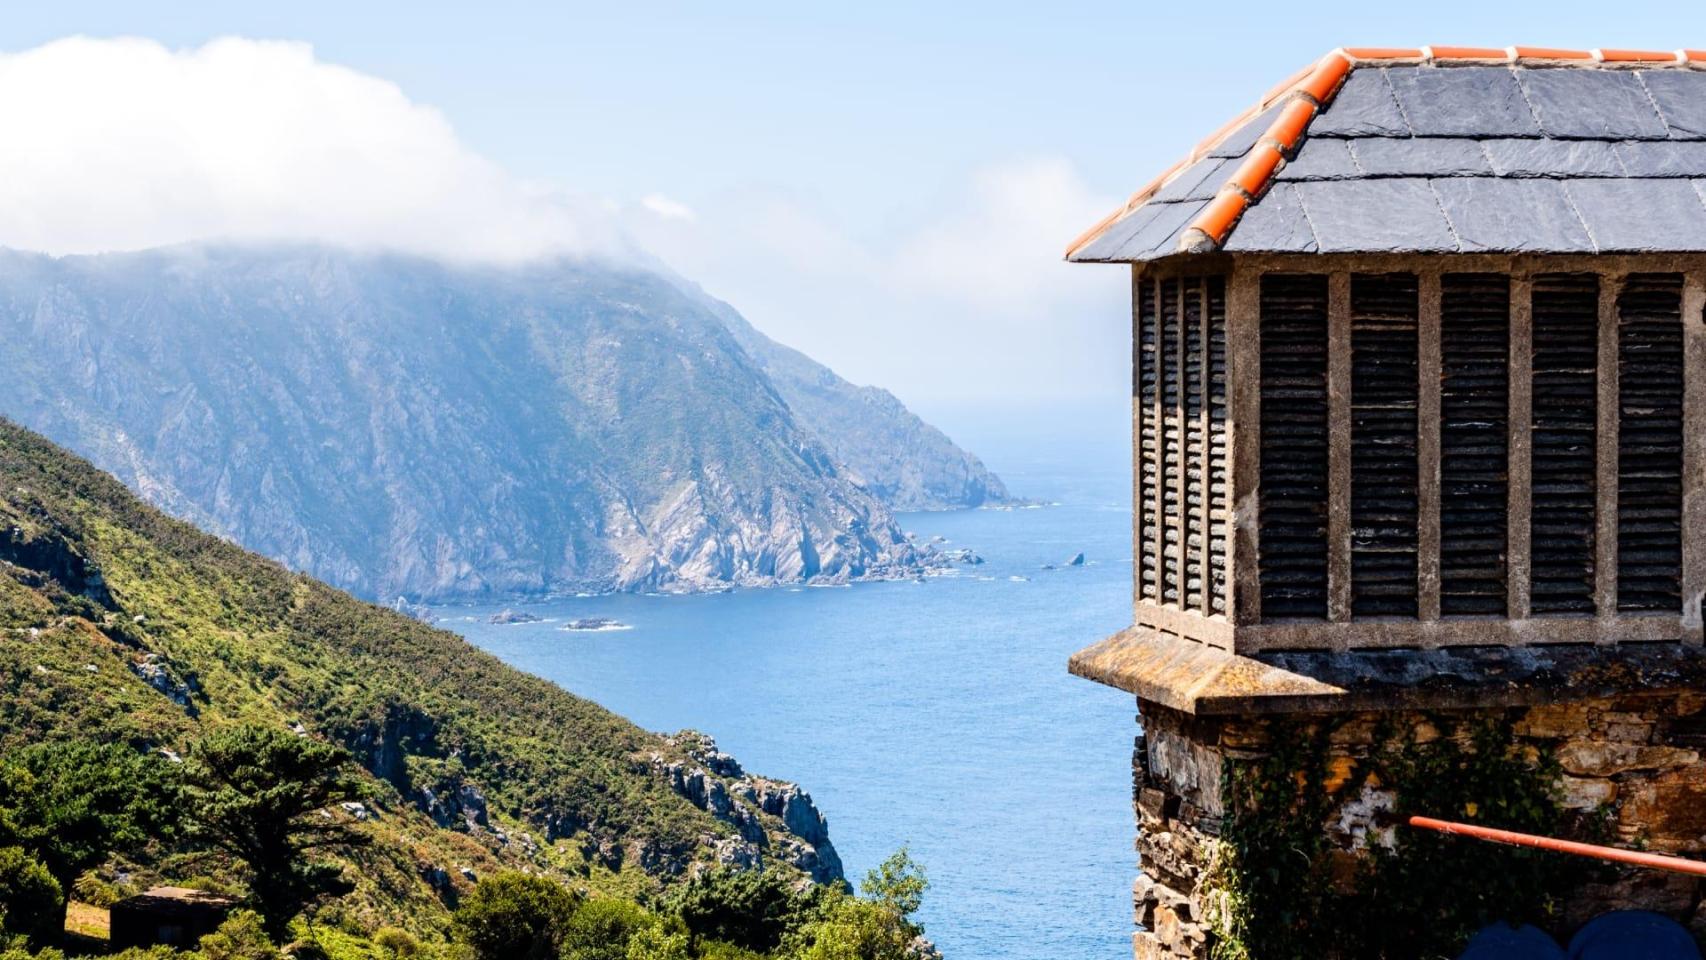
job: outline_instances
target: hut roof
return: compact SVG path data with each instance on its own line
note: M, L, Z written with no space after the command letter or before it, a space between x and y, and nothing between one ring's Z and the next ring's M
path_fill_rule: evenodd
M229 909L238 902L233 898L198 889L168 886L156 886L142 893L126 898L114 906L125 909L143 911L161 915L217 909Z
M1081 237L1066 253L1073 262L1126 262L1208 251L1314 253L1389 252L1613 253L1706 251L1706 51L1647 52L1423 47L1418 49L1338 49L1278 87Z

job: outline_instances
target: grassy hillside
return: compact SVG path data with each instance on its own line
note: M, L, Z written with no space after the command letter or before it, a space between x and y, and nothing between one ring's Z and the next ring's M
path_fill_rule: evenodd
M351 597L196 530L140 502L117 481L27 430L0 419L0 750L42 741L92 739L175 753L210 726L238 720L291 727L348 746L369 773L373 798L361 820L377 841L357 854L359 887L342 909L358 926L400 922L425 933L443 929L451 906L481 876L502 867L528 867L588 887L639 894L660 889L697 862L765 860L828 878L840 872L816 809L793 785L752 777L696 736L663 738L539 679L514 671L453 635ZM143 865L168 877L171 864Z

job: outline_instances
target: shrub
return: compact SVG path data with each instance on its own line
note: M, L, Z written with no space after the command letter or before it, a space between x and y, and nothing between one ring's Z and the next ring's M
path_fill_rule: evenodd
M717 941L706 941L701 946L699 956L700 960L765 960L769 955L757 953L735 945Z
M189 956L168 945L158 944L144 947L130 947L116 953L106 955L102 960L192 960Z
M808 921L815 904L814 896L796 892L788 880L776 871L736 871L724 869L702 873L676 888L665 901L665 908L680 918L694 937L723 941L760 953L767 953L776 949L788 932Z
M693 955L690 945L688 933L684 930L668 931L661 924L640 929L629 941L625 960L692 960Z
M564 886L550 879L517 872L504 872L481 881L455 912L452 929L457 939L472 948L477 960L556 960L570 920L576 909L578 897Z
M0 930L23 936L32 945L38 947L58 938L63 922L63 904L61 887L46 867L19 847L0 847Z
M116 953L106 955L104 960L192 960L189 956L168 945L158 944L144 947L130 947Z
M71 888L70 897L79 902L99 907L109 907L114 903L137 891L126 889L104 878L97 871L89 870L78 876Z
M278 960L280 953L267 933L263 919L258 913L250 910L242 910L234 913L223 922L218 929L202 938L199 948L202 960Z
M912 859L907 847L903 846L868 873L860 888L864 896L904 917L909 917L921 907L923 895L930 885L921 865Z
M563 960L626 960L629 940L640 930L657 925L658 918L637 904L616 898L602 897L587 900L578 907L567 923L561 944Z
M394 960L412 960L420 954L421 946L418 940L411 934L397 927L387 926L376 931L372 937L374 945Z
M893 910L879 903L844 896L832 906L826 918L810 925L803 930L792 956L802 960L910 960L914 955L912 944L919 931Z

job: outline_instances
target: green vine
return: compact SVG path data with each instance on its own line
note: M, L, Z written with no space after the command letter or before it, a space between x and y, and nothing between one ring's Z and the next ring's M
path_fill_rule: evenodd
M1213 960L1318 960L1325 957L1389 958L1451 957L1474 931L1495 920L1548 924L1563 893L1584 878L1583 862L1546 853L1418 831L1403 825L1411 815L1420 814L1542 834L1593 837L1594 823L1569 816L1559 802L1560 771L1551 757L1517 745L1508 722L1467 722L1452 728L1435 718L1440 737L1418 743L1413 731L1377 730L1367 758L1332 757L1330 724L1280 724L1271 731L1272 752L1255 760L1228 759L1223 770L1228 813L1203 882L1208 920L1216 932ZM1365 852L1337 849L1328 830L1330 816L1367 787L1391 794L1390 808L1379 817Z

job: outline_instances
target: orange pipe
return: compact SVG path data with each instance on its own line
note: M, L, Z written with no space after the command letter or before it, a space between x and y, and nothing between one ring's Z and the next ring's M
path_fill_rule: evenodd
M1564 840L1412 815L1408 822L1411 826L1451 835L1459 835L1492 842L1545 850L1698 876L1706 876L1706 862L1659 854L1649 853Z

